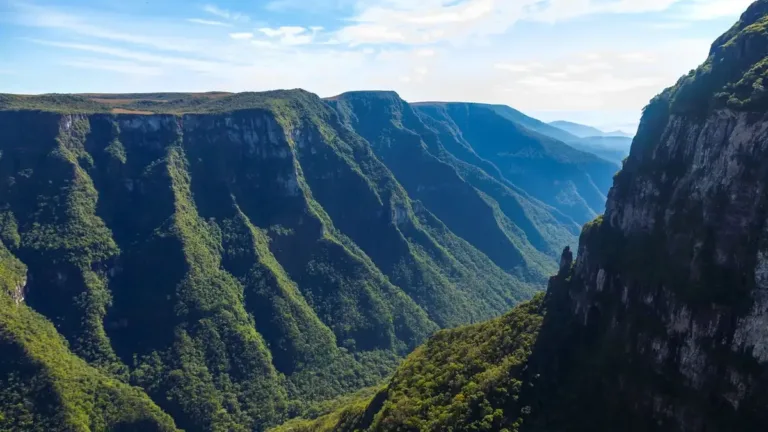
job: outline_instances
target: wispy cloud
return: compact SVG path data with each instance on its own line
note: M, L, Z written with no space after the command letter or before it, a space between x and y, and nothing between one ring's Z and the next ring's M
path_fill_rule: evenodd
M684 8L686 17L693 20L708 20L737 15L746 9L754 0L691 0L691 3Z
M598 94L613 93L626 91L644 87L657 88L665 82L657 77L620 78L611 74L603 74L593 79L586 78L578 79L569 79L557 78L550 76L530 76L517 81L518 84L536 89L545 93L554 94L561 94L565 92L587 96Z
M141 29L144 25L140 22L130 22L117 21L106 24L107 20L97 16L89 18L75 15L53 8L36 6L31 4L19 4L17 19L20 24L33 27L52 29L63 31L74 35L144 46L159 50L189 53L197 53L202 47L206 45L204 41L186 37L171 36L164 34L149 35L151 32L137 31L132 32L127 29L133 27Z
M230 33L229 35L232 39L239 40L246 40L254 38L254 34L249 32L238 32L236 33Z
M667 21L665 22L655 22L650 25L652 28L666 30L675 30L688 28L692 25L691 21Z
M310 1L306 0L271 0L266 3L264 9L271 12L286 12L299 10L303 11L316 12L341 10L355 6L363 3L359 0L314 0Z
M70 59L62 61L61 64L66 66L78 68L99 70L119 73L127 75L148 76L158 76L163 74L163 69L158 67L142 65L133 62L119 61L113 61L101 59L89 59Z
M640 63L651 64L658 60L655 54L648 52L628 52L619 55L619 59L631 63Z
M245 14L224 9L212 4L208 4L203 6L203 10L208 13L215 16L228 20L239 22L247 22L251 19Z
M229 27L233 26L231 25L233 24L223 22L221 21L202 19L194 18L189 18L191 19L187 19L187 21L192 23L210 26Z
M496 69L515 73L526 72L530 72L539 69L545 66L541 63L535 62L530 63L498 63L494 65Z
M277 41L283 45L305 45L313 42L316 34L323 28L321 27L314 27L311 30L303 27L293 26L284 26L277 28L260 28L259 31L268 37Z
M432 49L420 49L415 51L415 55L419 57L432 57L436 55L436 51Z
M199 60L181 57L177 57L165 55L157 55L139 51L100 45L76 43L33 39L29 39L29 41L37 44L77 51L87 52L95 54L102 54L112 57L135 61L155 66L159 65L166 66L182 67L197 72L209 72L220 69L222 63L214 61Z
M679 19L684 20L704 20L736 15L753 0L544 0L425 0L419 1L381 0L373 2L361 2L359 12L351 18L352 23L338 31L338 39L351 45L370 44L389 44L394 43L415 45L445 42L465 42L470 38L502 34L521 21L556 23L586 16L602 14L642 14L666 12L673 8L680 9Z

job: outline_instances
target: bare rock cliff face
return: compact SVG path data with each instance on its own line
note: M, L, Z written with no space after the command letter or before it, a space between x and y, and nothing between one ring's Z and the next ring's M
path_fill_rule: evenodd
M588 349L584 356L603 372L603 397L622 396L631 406L618 407L644 419L623 426L646 423L672 430L725 430L729 425L742 424L746 427L765 423L766 379L768 356L768 233L765 190L768 179L768 165L758 162L768 160L767 119L724 110L715 113L702 122L673 115L653 151L635 147L610 195L605 216L585 229L570 280L553 280L554 289L567 287L567 301L577 323L582 324Z
M609 195L605 215L584 227L574 267L553 278L550 284L551 313L544 326L533 366L538 375L539 409L529 424L537 430L654 430L687 431L765 430L768 421L768 203L768 118L756 92L750 96L748 104L736 103L738 93L724 104L717 101L762 70L768 45L757 42L765 39L767 1L756 2L733 29L716 43L706 64L657 97L646 109L630 154ZM694 98L704 105L694 110L682 103ZM751 59L745 65L733 59ZM705 95L691 93L692 87Z

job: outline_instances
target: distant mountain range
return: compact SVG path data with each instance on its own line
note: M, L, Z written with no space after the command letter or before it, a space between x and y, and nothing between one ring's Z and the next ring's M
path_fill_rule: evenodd
M566 121L557 121L542 125L529 121L530 126L536 126L538 131L564 142L579 150L589 152L609 161L620 164L629 154L629 150L632 143L633 136L621 131L606 132L590 126Z
M577 123L565 121L555 121L548 124L580 138L597 137L618 137L631 138L634 136L619 130L611 132L605 132L594 127Z
M565 121L546 123L505 105L478 105L486 108L494 112L501 117L539 134L549 137L567 144L573 148L596 155L603 159L614 163L620 166L624 158L628 156L632 140L631 136L620 131L607 133L593 127Z

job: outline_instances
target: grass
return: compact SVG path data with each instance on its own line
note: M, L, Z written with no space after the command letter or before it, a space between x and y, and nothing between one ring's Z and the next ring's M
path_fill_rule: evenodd
M316 97L303 90L277 90L265 92L224 93L220 92L204 93L165 93L143 94L62 94L26 95L0 94L0 111L30 110L72 114L87 114L102 113L146 115L157 114L177 115L199 113L221 113L245 110L267 109L286 114L299 102Z

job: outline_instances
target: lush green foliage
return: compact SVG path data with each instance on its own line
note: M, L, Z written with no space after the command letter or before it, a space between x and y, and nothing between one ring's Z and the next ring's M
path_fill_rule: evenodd
M660 97L670 101L672 113L706 115L713 109L728 107L735 110L760 111L768 107L768 98L764 86L763 79L768 67L768 58L765 52L765 47L768 42L768 1L758 0L752 4L735 25L713 43L707 60L699 67L680 79L676 84L665 91Z
M34 96L4 94L0 94L0 110L34 110L60 112L75 113L82 113L103 112L108 110L107 106L82 96L59 94L54 94Z
M335 397L378 384L393 372L402 358L439 329L493 318L536 293L554 268L554 245L573 236L549 208L496 179L483 166L436 156L420 146L412 147L411 133L399 128L392 154L380 153L325 101L301 90L260 94L149 95L5 98L0 117L0 241L10 247L2 255L9 263L0 274L7 292L19 298L15 276L22 261L30 274L25 300L9 318L20 327L6 339L23 351L29 346L17 339L23 330L58 338L57 355L71 364L51 378L29 378L0 409L14 409L39 386L87 378L94 400L72 411L94 429L112 428L124 418L98 407L113 399L117 409L122 396L101 390L103 382L116 388L131 383L131 408L120 408L129 421L167 426L166 412L184 430L260 430L300 414L315 417L331 411ZM419 130L432 143L431 131L411 109L402 126ZM22 415L45 424L63 421L50 412L29 410ZM416 182L446 187L438 194L420 193ZM12 374L24 363L13 356L7 369ZM406 164L399 163L396 154L419 156ZM84 99L108 107L80 107ZM75 389L65 400L82 400ZM148 115L162 104L165 114ZM123 112L142 109L146 116ZM421 177L404 176L409 169Z
M176 429L170 417L159 409L140 389L134 388L94 368L70 352L65 341L46 319L12 297L10 293L23 286L26 279L26 269L0 242L0 348L3 354L0 359L0 430L7 431L33 430L38 431L66 430L77 431L102 431L125 430L172 431Z
M296 420L277 428L274 432L327 431L512 431L519 430L529 409L520 398L525 378L523 373L543 320L544 308L544 295L539 295L532 301L516 308L502 317L478 325L452 330L441 331L413 353L398 370L386 389L373 397L351 401L342 409L313 421Z

